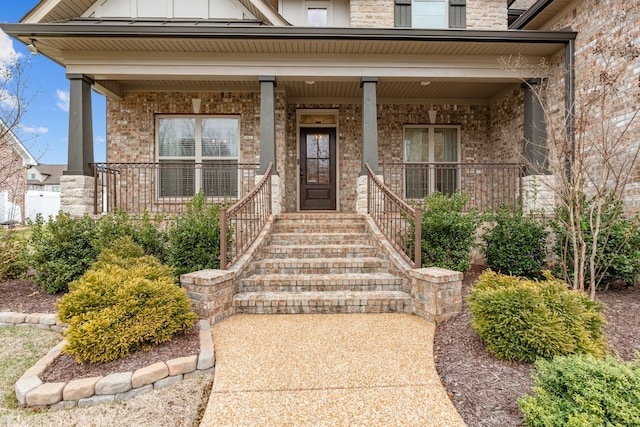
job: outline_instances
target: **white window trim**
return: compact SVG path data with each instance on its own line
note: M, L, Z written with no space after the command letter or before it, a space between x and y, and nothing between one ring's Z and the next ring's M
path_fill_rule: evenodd
M235 161L240 162L241 141L242 139L240 134L241 124L241 117L236 115L189 114L157 114L155 120L155 161L158 165L162 161L173 161L193 160L195 164L201 164L206 161L214 160ZM235 119L237 120L239 136L238 140L237 157L202 156L202 119L214 118ZM195 156L160 156L159 137L159 121L166 118L185 119L195 119ZM157 198L162 199L166 198L179 200L178 199L188 200L193 196L161 196L159 175L156 181L156 190ZM194 195L202 188L202 168L196 168ZM241 170L238 168L238 183L241 183ZM225 199L225 197L207 197L210 199ZM240 185L238 185L237 192L240 192Z
M406 147L406 129L428 129L429 131L428 145L429 155L428 154L429 159L427 163L448 164L457 164L461 162L462 147L461 146L461 125L418 125L405 125L403 128L403 163L425 163L423 162L412 162L406 159L407 148ZM434 148L435 136L434 129L450 129L452 128L457 129L456 135L457 139L457 161L434 161ZM428 190L428 194L435 192L435 169L431 169L429 174L428 181L429 186ZM406 173L403 173L403 195L406 199ZM457 190L459 190L460 182L460 169L457 172Z

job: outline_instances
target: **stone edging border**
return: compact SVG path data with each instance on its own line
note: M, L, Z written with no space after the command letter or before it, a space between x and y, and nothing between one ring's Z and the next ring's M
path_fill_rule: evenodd
M215 362L215 357L210 323L207 319L198 321L199 331L200 351L198 355L188 356L155 363L132 372L116 373L101 377L96 377L73 380L69 382L43 383L39 377L61 352L66 342L65 340L59 343L19 378L15 385L15 394L20 405L31 407L55 409L90 406L97 404L125 400L153 390L162 388L190 378L212 372ZM0 326L32 327L62 331L66 325L56 322L56 314L28 314L9 312L0 312Z

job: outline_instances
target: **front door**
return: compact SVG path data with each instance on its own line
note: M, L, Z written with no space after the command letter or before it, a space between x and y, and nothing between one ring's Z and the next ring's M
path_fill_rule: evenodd
M336 210L336 128L300 128L300 210Z

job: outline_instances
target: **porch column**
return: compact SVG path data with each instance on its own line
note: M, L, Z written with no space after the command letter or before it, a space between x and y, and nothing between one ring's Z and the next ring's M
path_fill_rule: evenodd
M260 82L261 94L260 117L260 162L258 175L264 175L269 163L273 163L272 175L278 175L276 164L275 110L275 92L276 80L275 76L258 76Z
M365 165L368 163L375 174L379 176L378 153L377 112L377 102L376 93L378 77L363 77L361 83L363 91L362 124L362 161L361 176L367 174Z
M67 74L70 84L69 124L68 143L68 160L67 169L61 177L61 210L75 216L95 213L94 208L95 181L91 164L94 160L93 145L91 90L93 80L82 74Z
M68 140L68 163L67 170L62 173L65 175L78 175L93 176L93 171L90 163L94 162L93 150L92 110L91 95L91 85L94 83L92 79L82 74L67 74L66 76L70 81L69 127Z
M523 197L522 204L524 211L532 211L541 212L547 215L552 215L555 204L554 177L550 174L548 162L546 124L544 111L540 101L540 86L542 82L539 78L523 84L524 94L523 154L526 163L522 180L522 193Z
M525 175L535 175L548 174L547 137L545 116L544 111L539 98L539 89L541 82L539 78L528 82L522 85L524 92L524 127L523 150L526 162Z

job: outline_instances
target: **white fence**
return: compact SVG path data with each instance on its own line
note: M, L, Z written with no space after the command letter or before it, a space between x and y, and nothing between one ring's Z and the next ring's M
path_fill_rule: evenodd
M9 191L0 191L0 224L4 225L9 224L22 223L22 213L19 205L14 203L9 200Z
M35 219L37 214L41 214L46 219L50 216L56 216L60 209L60 192L40 191L30 190L26 192L25 202L26 218L33 220Z

